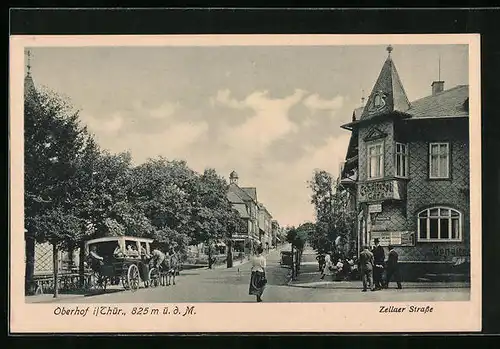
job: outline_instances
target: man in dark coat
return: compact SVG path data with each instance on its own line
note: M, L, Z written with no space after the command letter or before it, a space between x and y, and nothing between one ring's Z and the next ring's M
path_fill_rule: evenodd
M382 277L384 269L385 255L384 249L379 243L379 238L374 239L375 246L373 250L374 262L374 267L373 276L374 280L375 290L380 290L382 287Z
M359 266L363 284L363 292L367 292L367 283L371 291L374 291L373 284L373 266L374 258L372 253L369 249L368 245L366 245L363 250L360 254L359 261Z
M388 288L389 283L393 277L397 283L397 285L398 289L402 289L401 280L401 276L398 263L398 253L395 251L393 246L389 246L389 250L388 259L386 263L386 279L385 288Z

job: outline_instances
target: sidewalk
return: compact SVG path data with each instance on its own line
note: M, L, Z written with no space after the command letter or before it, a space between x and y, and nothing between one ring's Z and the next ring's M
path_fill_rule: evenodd
M58 302L62 299L75 299L95 296L100 294L104 294L97 291L94 293L84 294L83 292L67 293L59 293L58 298L53 298L53 294L51 293L40 294L40 295L25 296L25 302L29 304L34 303L47 303ZM107 286L106 290L106 294L121 292L126 291L119 285L110 285L112 286Z
M289 247L288 244L284 244L272 249L270 249L269 252L264 252L264 255L266 258L274 254L279 254L282 250L286 249L290 249L290 245ZM251 256L244 256L246 257L242 260L235 260L234 259L232 268L234 268L250 262L251 258ZM221 264L214 265L212 269L222 269L220 268L228 269L232 269L227 267L226 263L223 263ZM207 266L202 269L208 269L208 266Z
M320 273L318 269L317 263L302 263L300 272L296 279L288 281L288 286L306 288L337 289L359 289L363 287L361 281L338 281L320 280ZM403 289L439 289L462 288L470 288L470 283L466 282L402 282ZM391 288L395 288L396 284L392 282L389 287Z

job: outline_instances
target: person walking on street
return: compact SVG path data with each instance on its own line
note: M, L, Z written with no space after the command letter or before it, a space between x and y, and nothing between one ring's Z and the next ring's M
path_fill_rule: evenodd
M385 257L385 253L383 247L379 243L379 238L374 238L375 246L373 250L374 264L373 276L374 280L375 290L380 290L382 287L382 277L384 269Z
M317 255L316 259L318 262L318 266L320 273L321 271L322 273L325 262L325 256L322 252L321 254Z
M401 276L398 263L398 254L395 250L393 246L389 246L389 252L387 261L386 266L386 273L387 271L386 279L385 288L388 288L389 283L393 277L397 283L397 285L398 289L402 289L401 280Z
M266 260L263 254L263 246L258 246L256 251L257 253L252 259L252 263L250 283L249 288L249 295L256 295L256 302L262 302L262 295L266 286L267 282L265 270L266 270Z
M326 275L330 276L333 275L333 264L329 253L327 253L324 258L324 260L322 274L320 278L322 281Z
M367 285L371 291L374 291L373 282L373 270L374 258L373 254L369 249L368 245L365 245L363 250L360 254L359 260L361 277L362 277L363 287L362 291L365 292L367 291Z

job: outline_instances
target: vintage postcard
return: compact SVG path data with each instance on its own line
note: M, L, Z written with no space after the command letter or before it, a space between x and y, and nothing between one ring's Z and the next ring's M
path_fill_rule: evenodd
M481 330L481 241L480 36L467 35L356 35L12 36L10 40L10 252L10 324L12 332L52 333L63 332L436 332Z

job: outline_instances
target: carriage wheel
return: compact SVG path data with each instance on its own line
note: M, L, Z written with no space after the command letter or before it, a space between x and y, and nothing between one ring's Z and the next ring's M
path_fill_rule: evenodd
M129 284L127 280L127 276L125 275L121 277L121 282L124 289L127 290L129 289Z
M101 276L101 277L98 283L100 289L104 292L106 291L107 284L108 280L108 278L106 277Z
M149 278L148 276L149 281L148 283L150 287L155 287L159 286L159 276L158 269L154 268L151 268L149 272Z
M129 286L129 287L132 291L136 291L139 287L140 279L139 271L138 267L134 264L133 264L129 266L127 274L127 282Z
M85 281L85 289L89 291L94 290L100 290L105 291L106 289L107 282L107 278L102 276L97 272L93 271L88 276Z
M84 289L87 291L93 290L92 289L94 282L93 277L93 273L91 273L86 276L84 280Z

